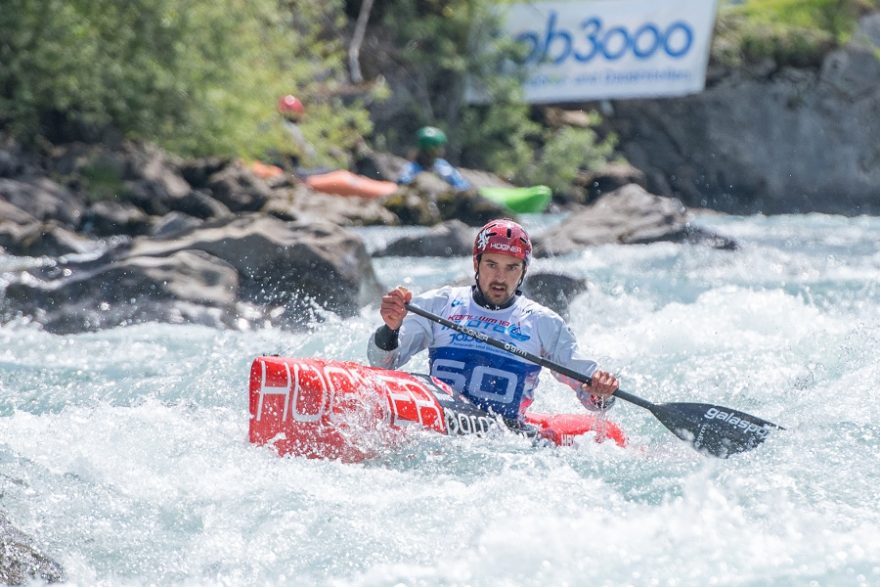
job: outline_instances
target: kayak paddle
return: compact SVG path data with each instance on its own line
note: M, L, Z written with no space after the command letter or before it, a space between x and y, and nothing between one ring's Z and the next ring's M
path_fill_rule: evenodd
M752 450L763 442L773 429L785 429L768 421L740 411L710 404L682 402L655 404L618 388L614 395L649 411L666 427L681 439L687 441L697 450L721 458L726 458L733 454ZM508 352L581 382L591 384L590 378L557 363L530 353L511 344L494 339L480 332L436 315L411 304L407 303L405 308L418 315L490 345Z

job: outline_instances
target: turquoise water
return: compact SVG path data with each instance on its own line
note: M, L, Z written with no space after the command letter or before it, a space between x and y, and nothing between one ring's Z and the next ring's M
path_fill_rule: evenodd
M705 216L699 223L740 241L740 251L728 252L675 244L598 247L565 259L537 260L536 269L556 269L587 278L592 286L571 307L571 323L588 352L619 375L626 390L653 401L698 401L730 406L787 426L755 451L724 460L704 458L676 439L645 410L619 402L610 416L629 433L629 449L587 441L565 449L534 448L518 437L485 440L417 434L404 448L362 465L279 457L247 442L247 373L252 358L264 352L365 361L365 341L380 320L374 306L353 319L320 324L309 334L275 330L221 331L196 326L144 325L73 336L48 335L26 322L0 327L0 505L11 520L65 567L70 585L331 585L335 586L438 585L751 585L880 585L880 364L880 219L809 215L768 217ZM417 290L470 276L469 259L375 259L376 270L385 285L406 284ZM545 376L536 405L542 410L577 411L580 406L567 389ZM369 247L376 248L403 229L361 229ZM558 219L533 216L528 223L536 231ZM409 366L424 371L424 356Z

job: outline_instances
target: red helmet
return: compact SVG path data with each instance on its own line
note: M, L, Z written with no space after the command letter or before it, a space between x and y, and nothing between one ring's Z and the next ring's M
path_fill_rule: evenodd
M484 253L497 253L512 256L522 260L527 266L531 260L532 247L530 239L524 228L514 221L508 219L492 220L481 228L474 241L473 254L475 260Z
M280 98L278 104L278 108L281 113L287 115L301 116L304 112L304 107L301 101L293 95L285 95Z

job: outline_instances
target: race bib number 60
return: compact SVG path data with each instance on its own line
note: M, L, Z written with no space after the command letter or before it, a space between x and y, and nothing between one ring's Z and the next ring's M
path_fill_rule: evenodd
M517 399L519 388L519 379L515 373L483 365L469 366L465 362L448 359L438 359L433 362L431 374L470 396L498 404L508 404Z

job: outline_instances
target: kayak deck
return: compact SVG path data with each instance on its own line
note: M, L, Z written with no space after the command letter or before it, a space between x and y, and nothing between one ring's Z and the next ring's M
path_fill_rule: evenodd
M356 462L368 459L398 443L405 428L415 426L447 435L483 435L504 423L476 407L441 381L433 377L371 367L351 362L309 358L287 358L275 356L264 356L255 358L251 366L249 392L249 441L258 445L271 444L280 455L294 455ZM612 440L619 446L626 446L626 440L622 430L614 423L594 414L526 414L526 428L514 427L514 431L548 440L557 445L572 445L577 437L595 431L595 441Z

